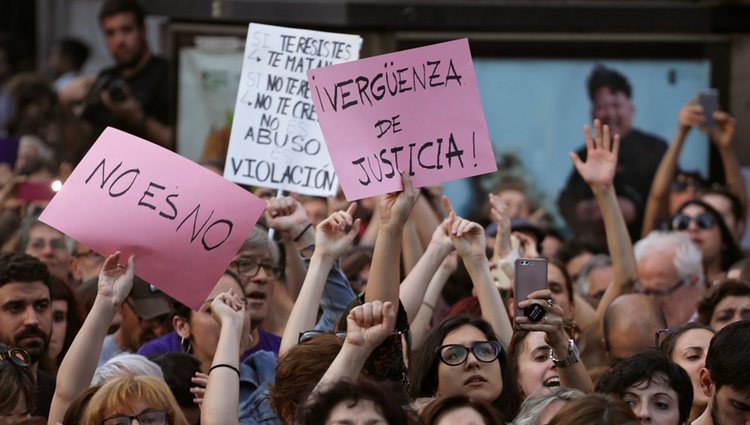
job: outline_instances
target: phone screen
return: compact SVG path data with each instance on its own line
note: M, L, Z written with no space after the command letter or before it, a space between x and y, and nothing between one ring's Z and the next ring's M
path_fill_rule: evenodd
M523 309L518 307L518 303L526 299L528 295L538 290L547 289L547 260L543 258L520 258L515 261L514 297L515 301L515 316L519 317L524 315Z
M36 201L50 201L56 192L52 188L52 181L28 181L26 182L22 182L18 184L17 193L18 198L27 202Z

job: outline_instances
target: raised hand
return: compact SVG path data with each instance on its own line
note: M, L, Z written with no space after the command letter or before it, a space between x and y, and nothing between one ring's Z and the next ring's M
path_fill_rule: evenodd
M352 309L347 317L347 332L345 344L358 348L367 353L371 352L395 331L396 315L394 304L390 302L373 301L372 303L365 303Z
M619 150L620 138L617 133L611 139L609 126L601 124L600 120L596 119L594 122L594 135L593 139L588 125L584 125L584 136L587 149L587 159L584 163L574 151L569 154L578 172L586 183L591 187L594 192L602 191L612 186L616 169Z
M678 117L678 125L683 129L688 129L692 127L699 127L703 123L705 119L703 115L703 110L701 106L694 103L694 101L692 101L687 104L683 106L680 110Z
M519 248L520 254L522 258L536 258L540 257L537 247L537 244L535 240L526 234L520 232L516 232L512 235L518 238L520 244Z
M715 127L710 130L710 136L712 141L716 144L718 148L727 149L731 148L732 141L736 128L736 120L728 114L717 110L714 114L714 119L716 124Z
M219 323L223 325L230 322L237 324L242 323L244 316L244 312L245 308L244 299L236 293L234 289L231 289L226 292L221 293L212 300L210 306L211 314Z
M403 171L401 175L403 183L403 191L388 193L380 198L378 208L380 225L385 227L396 226L403 226L416 202L419 194L418 190L414 188L411 179L407 171Z
M490 215L493 221L497 226L497 231L494 243L494 254L500 258L504 258L510 254L512 250L510 235L511 233L511 221L507 205L503 202L495 194L491 193L489 194L490 210Z
M283 235L293 238L309 224L309 219L303 207L298 201L291 197L277 197L268 199L265 214L269 227L275 229Z
M449 233L446 227L449 219L445 219L434 231L431 238L430 244L440 248L444 248L449 251L453 251L453 244L450 238Z
M455 248L459 255L466 261L486 260L486 245L483 227L477 223L465 219L457 216L448 198L444 196L443 200L445 207L449 214L449 218L444 224L446 233L449 234Z
M98 287L98 293L97 297L101 297L111 301L114 305L118 306L122 304L128 296L133 286L134 272L134 256L129 257L127 269L118 264L121 253L118 251L106 259L99 274Z
M357 202L350 204L346 211L336 211L318 225L316 230L315 241L315 251L334 261L341 257L349 248L358 234L360 229L361 223L360 219L353 220L353 216L357 208Z

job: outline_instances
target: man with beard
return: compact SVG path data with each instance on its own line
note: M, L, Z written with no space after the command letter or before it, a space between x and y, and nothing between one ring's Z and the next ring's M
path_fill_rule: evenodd
M163 59L153 55L147 43L143 9L135 0L107 0L101 8L99 18L106 46L115 62L114 66L101 71L87 93L80 89L89 85L84 82L60 93L60 97L63 102L72 104L82 100L84 106L80 116L93 126L94 135L107 126L114 126L165 147L171 147L173 143L173 130L169 123L169 102L168 63Z
M728 325L716 334L711 341L706 359L705 367L700 370L700 380L703 391L709 399L707 408L702 415L691 424L696 425L725 425L746 424L750 423L750 321L744 320Z
M47 417L55 387L55 379L38 369L38 363L48 346L52 323L52 316L50 292L50 274L44 263L29 255L21 253L2 253L0 257L0 342L12 347L18 347L27 351L31 358L31 369L37 383L37 399L35 416Z

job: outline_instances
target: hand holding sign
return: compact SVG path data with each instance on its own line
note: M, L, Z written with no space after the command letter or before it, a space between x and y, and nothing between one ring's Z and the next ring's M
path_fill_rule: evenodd
M41 215L39 219L103 255L119 250L123 256L137 255L139 262L138 276L184 304L198 310L262 213L266 203L248 192L204 168L176 154L147 141L113 128L107 128L91 148Z
M401 175L403 182L403 190L399 192L395 192L389 193L381 197L379 201L379 213L380 225L384 227L395 226L402 226L407 220L411 211L416 203L419 192L413 185L408 172L404 171Z
M113 306L118 307L123 303L128 296L133 286L135 263L134 256L129 257L127 268L123 268L119 263L121 253L118 251L107 258L99 274L97 299L110 300Z

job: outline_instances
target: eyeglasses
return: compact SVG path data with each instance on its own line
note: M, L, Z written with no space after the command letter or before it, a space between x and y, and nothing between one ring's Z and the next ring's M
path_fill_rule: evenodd
M496 360L503 348L498 341L481 341L473 343L470 348L459 344L449 344L440 346L435 349L441 361L450 366L457 366L462 364L467 361L470 351L478 361L485 363L490 363Z
M346 332L335 332L319 330L310 330L306 331L299 332L298 343L302 343L310 340L317 336L325 334L334 335L342 340L346 338Z
M691 222L694 220L699 229L711 229L716 223L714 216L709 213L702 213L694 217L689 216L685 214L678 214L673 217L672 222L672 230L681 231L687 230Z
M640 293L651 296L663 297L671 294L689 282L689 279L681 279L673 285L667 288L661 289L644 289L640 283L636 284L640 289Z
M134 419L138 421L139 424L144 425L166 425L167 414L166 411L160 410L148 410L150 411L145 411L135 416L125 416L125 415L108 418L101 422L101 425L130 425Z
M261 268L263 268L266 274L274 278L279 278L282 272L282 268L272 265L273 264L261 263L250 260L243 260L241 259L230 262L230 267L234 268L239 275L251 278L257 275Z
M690 182L680 181L676 181L671 183L671 191L677 193L681 193L685 191L690 187L695 191L702 191L705 187L699 182L692 181Z
M19 366L28 367L31 363L31 359L29 353L24 350L17 348L11 348L7 350L0 351L0 365L4 365L11 362Z
M40 238L36 238L29 241L29 247L34 250L39 251L43 250L48 244L53 250L67 250L66 244L64 238L58 238L47 240Z

